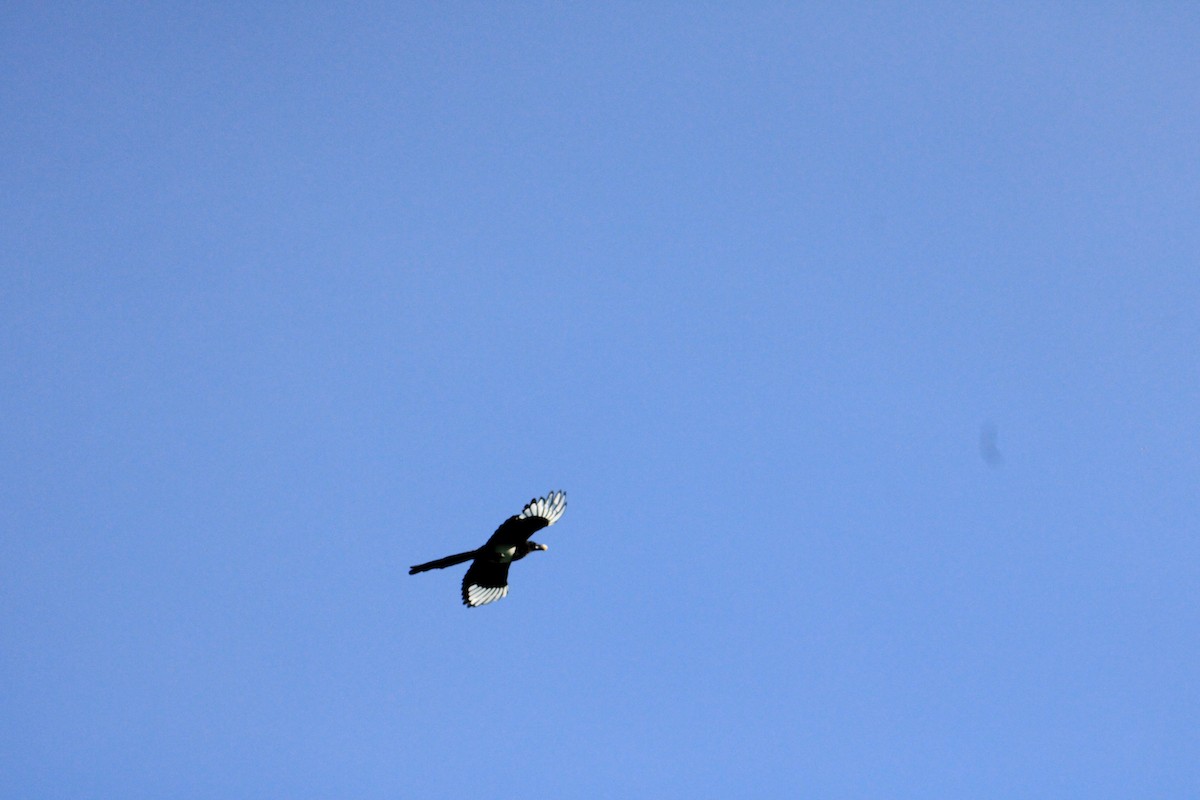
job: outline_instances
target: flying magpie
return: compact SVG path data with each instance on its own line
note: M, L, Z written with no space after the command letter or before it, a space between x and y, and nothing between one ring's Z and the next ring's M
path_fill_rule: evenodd
M505 597L508 592L508 575L510 564L534 551L546 551L548 546L529 540L532 534L555 523L566 510L566 494L562 491L549 492L545 497L532 499L519 514L510 517L502 523L482 547L413 566L409 570L410 575L473 561L462 580L462 602L469 607L482 606Z

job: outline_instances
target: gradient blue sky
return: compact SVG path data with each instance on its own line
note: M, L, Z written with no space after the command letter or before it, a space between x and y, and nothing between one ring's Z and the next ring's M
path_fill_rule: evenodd
M0 14L0 367L0 787L9 798L470 797L1168 798L1200 793L1200 452L1200 11L1193 3L925 4L379 4L7 4ZM510 597L478 611L459 605L460 568L408 578L406 566L477 545L536 492L568 490L567 515L542 538L551 548L515 566ZM979 433L991 424L1003 463L987 463Z

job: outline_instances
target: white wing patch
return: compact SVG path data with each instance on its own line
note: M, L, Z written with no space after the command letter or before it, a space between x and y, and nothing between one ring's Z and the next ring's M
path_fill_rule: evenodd
M539 517L547 520L547 525L553 525L564 513L566 506L566 495L564 491L553 491L548 493L546 497L532 499L517 517L522 519L527 518Z
M506 596L509 588L507 585L502 587L485 587L474 584L467 586L467 605L471 607L476 607L488 604Z

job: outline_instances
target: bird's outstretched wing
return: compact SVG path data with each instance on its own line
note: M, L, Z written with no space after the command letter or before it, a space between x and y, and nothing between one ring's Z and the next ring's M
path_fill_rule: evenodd
M541 519L545 521L545 527L554 524L564 513L566 506L566 494L562 491L551 491L543 498L534 498L527 504L519 515L517 519Z
M484 546L515 545L528 540L535 532L555 523L563 514L566 507L566 495L564 491L548 492L546 497L532 499L519 514L511 517L499 526Z
M462 584L462 598L465 606L474 607L485 605L505 597L508 592L508 584L507 580L510 564L489 562L478 558L472 564L464 576Z

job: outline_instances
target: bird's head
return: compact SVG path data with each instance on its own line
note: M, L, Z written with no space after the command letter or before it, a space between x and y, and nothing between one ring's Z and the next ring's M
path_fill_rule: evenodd
M530 541L528 544L530 552L538 550L543 551L549 550L547 545Z

